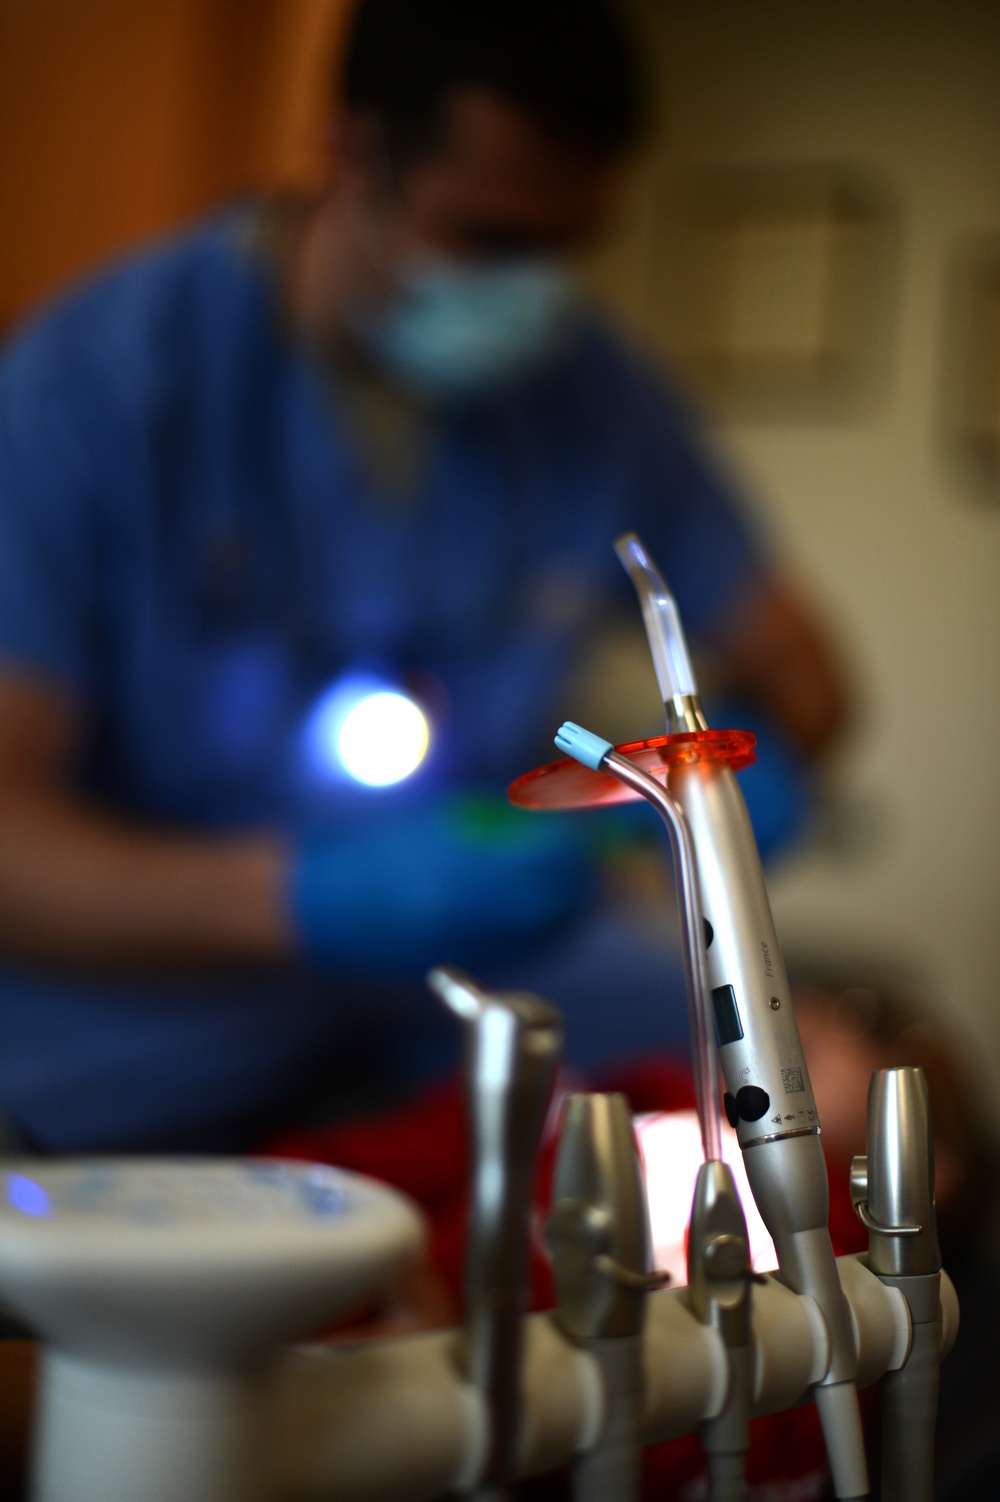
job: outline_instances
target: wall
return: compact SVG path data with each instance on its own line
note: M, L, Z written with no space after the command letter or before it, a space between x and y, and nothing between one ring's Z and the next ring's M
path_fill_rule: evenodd
M787 948L846 958L871 957L924 982L969 1045L972 1073L1000 1101L1000 1008L996 1001L1000 968L1000 780L997 776L1000 512L965 488L941 440L952 271L969 236L1000 227L1000 8L988 0L952 0L947 4L844 0L831 7L794 0L650 0L646 12L662 114L654 149L640 171L625 229L597 272L610 299L668 354L668 338L656 315L664 205L673 181L693 168L731 163L846 161L884 179L902 215L896 314L882 400L858 416L839 420L719 419L717 436L770 525L780 550L841 634L862 691L858 727L831 778L839 835L786 862L772 883L776 918Z
M3 0L0 15L0 329L57 285L140 237L174 226L212 204L259 184L311 179L320 168L326 145L322 120L327 51L345 6L342 0L34 0Z

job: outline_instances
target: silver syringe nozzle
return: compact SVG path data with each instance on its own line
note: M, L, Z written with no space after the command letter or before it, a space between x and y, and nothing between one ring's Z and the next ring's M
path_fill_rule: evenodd
M427 977L430 987L462 1022L465 1039L465 1080L473 1148L472 1199L467 1271L466 1347L469 1379L485 1394L491 1418L491 1441L476 1497L493 1499L513 1474L521 1399L520 1378L522 1323L526 1301L533 1179L547 1107L554 1086L562 1045L561 1013L531 992L491 992L455 966L438 966Z
M936 1224L933 1145L928 1089L923 1071L915 1066L876 1070L872 1075L868 1097L868 1147L865 1200L860 1217L871 1234L869 1264L878 1276L934 1275L941 1269L941 1256Z
M852 1196L860 1218L870 1232L868 1266L884 1283L902 1292L910 1311L911 1346L903 1367L886 1373L879 1384L882 1425L882 1498L889 1502L930 1502L934 1489L934 1441L941 1349L941 1259L936 1226L932 1124L926 1079L921 1068L906 1066L874 1071L868 1095L868 1155L852 1164Z
M491 1005L514 1018L522 1029L561 1035L562 1017L558 1009L531 993L516 991L497 993L489 992L472 977L455 965L440 965L429 971L426 978L429 986L461 1021L471 1024L480 1019Z
M636 533L626 533L614 543L615 552L628 573L638 594L659 688L666 711L668 732L707 729L698 698L698 689L676 603L668 586Z

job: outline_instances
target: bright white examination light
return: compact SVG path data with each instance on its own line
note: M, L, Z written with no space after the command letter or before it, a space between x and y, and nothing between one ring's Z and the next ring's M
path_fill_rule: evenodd
M426 756L430 741L429 722L419 705L405 693L368 674L350 674L331 685L315 704L305 726L307 756L314 775L337 780L347 778L371 787L388 786L401 781L413 773Z
M366 695L349 710L342 720L337 738L338 757L347 772L358 781L371 786L385 786L401 781L412 773L422 761L429 745L429 726L423 713L415 702L399 691L385 690Z

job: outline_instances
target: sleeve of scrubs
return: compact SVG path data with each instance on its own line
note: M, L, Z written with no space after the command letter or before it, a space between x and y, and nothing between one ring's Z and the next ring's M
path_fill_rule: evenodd
M88 648L92 617L93 544L89 488L82 442L65 389L36 377L28 349L7 360L0 374L0 659L40 672L79 691L88 686Z

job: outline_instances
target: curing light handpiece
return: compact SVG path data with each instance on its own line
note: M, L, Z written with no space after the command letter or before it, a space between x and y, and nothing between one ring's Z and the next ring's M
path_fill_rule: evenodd
M693 846L707 941L706 960L729 1117L737 1131L752 1192L775 1245L782 1275L792 1288L817 1300L829 1332L831 1360L815 1392L838 1499L862 1497L868 1490L863 1437L855 1388L856 1358L848 1310L841 1289L828 1228L828 1180L819 1137L819 1121L749 816L731 765L712 749L674 598L637 537L630 533L615 544L638 592L671 734L681 733L686 754L671 762L667 787L685 814Z

